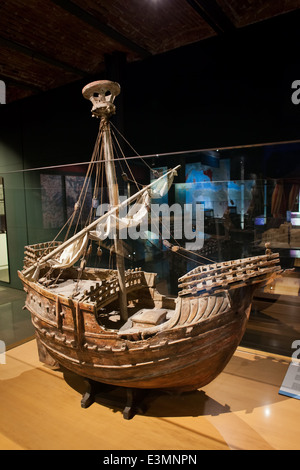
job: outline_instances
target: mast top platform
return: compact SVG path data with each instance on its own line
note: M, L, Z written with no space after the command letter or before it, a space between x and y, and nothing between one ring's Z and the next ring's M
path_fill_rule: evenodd
M116 108L114 104L115 97L120 94L121 87L117 82L113 82L108 80L98 80L90 83L83 88L82 93L85 98L91 101L93 106L91 111L93 116L100 117L104 117L108 118L115 113Z

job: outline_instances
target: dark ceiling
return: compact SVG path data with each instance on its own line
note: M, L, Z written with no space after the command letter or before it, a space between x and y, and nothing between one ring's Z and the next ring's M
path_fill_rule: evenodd
M127 62L137 61L215 36L229 32L300 8L300 0L133 0L127 1L119 0L1 0L0 7L0 79L5 82L7 94L6 103L11 102L79 80L85 77L92 77L105 71L108 57L117 51L126 55Z

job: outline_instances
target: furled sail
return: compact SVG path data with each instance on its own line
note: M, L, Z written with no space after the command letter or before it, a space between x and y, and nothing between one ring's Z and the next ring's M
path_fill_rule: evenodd
M160 180L166 178L169 174L173 175L177 175L176 170L181 167L178 165L156 181L151 183L136 194L133 195L118 205L110 209L107 214L102 215L99 219L94 220L90 225L86 227L69 239L63 242L62 245L55 248L49 253L43 256L36 262L23 271L23 275L27 277L28 275L32 280L37 279L41 268L47 265L61 268L68 267L75 263L85 251L88 242L88 238L94 238L93 235L96 234L95 227L104 221L111 215L127 206L131 202L143 195L147 195L149 191L152 187L157 185ZM140 218L136 214L135 219ZM71 246L70 250L65 250ZM141 211L145 211L142 207ZM56 255L60 255L57 259Z
M114 214L109 215L104 221L99 222L96 228L96 230L91 233L92 238L97 238L103 240L111 236L115 231L117 227L119 231L133 227L136 227L144 222L148 216L151 199L157 199L167 194L175 176L177 174L176 170L173 170L157 180L157 181L152 182L151 186L148 190L141 194L136 203L131 206L126 216L124 217L118 217Z
M48 262L53 269L60 268L67 268L73 266L85 252L87 246L88 240L88 235L87 233L78 239L77 239L63 250L59 256L55 259L49 260Z
M174 177L177 176L177 171L174 169L173 171L169 172L162 178L160 178L156 181L154 181L149 192L152 199L157 199L163 197L169 190L173 182Z
M140 224L145 220L148 215L148 212L150 200L149 192L145 191L140 197L137 201L129 210L125 217L117 217L114 213L108 216L105 221L99 222L93 235L97 237L98 239L103 240L110 236L118 228L119 231L125 229L138 226Z

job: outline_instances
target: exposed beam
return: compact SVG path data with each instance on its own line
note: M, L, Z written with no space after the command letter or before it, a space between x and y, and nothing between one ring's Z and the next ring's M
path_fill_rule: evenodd
M229 33L235 30L235 26L233 24L216 2L216 0L186 0L199 15L212 27L217 34Z
M71 1L67 0L52 0L52 2L63 9L99 31L115 41L140 55L143 59L144 58L151 56L150 52L141 47L126 37L121 34L117 31L99 20L93 15L78 6Z
M7 39L0 36L0 46L17 51L29 57L48 64L49 65L57 67L63 70L77 75L81 77L84 77L88 75L87 73L70 65L60 61L52 58L33 49L29 47Z

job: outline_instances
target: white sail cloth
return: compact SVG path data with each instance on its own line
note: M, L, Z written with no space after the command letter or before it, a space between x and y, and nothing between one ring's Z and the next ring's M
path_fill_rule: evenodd
M163 197L169 190L171 185L172 185L174 177L175 176L177 175L177 171L173 170L170 174L156 182L154 180L154 182L153 186L149 189L150 195L152 199L157 199Z
M88 240L88 234L84 234L78 239L73 242L62 251L58 258L54 260L50 260L49 264L51 264L52 269L61 268L67 268L73 266L85 252L87 246Z
M148 215L148 210L149 206L150 198L148 191L145 191L133 206L129 210L125 217L118 217L114 214L109 215L104 222L100 222L96 227L96 237L101 240L105 239L115 232L117 227L119 231L123 229L127 229L131 227L135 227L142 223Z
M148 215L151 199L155 199L160 198L168 192L171 185L176 174L176 169L168 175L155 183L146 191L141 195L137 201L129 210L125 217L118 217L114 214L110 215L102 222L98 224L95 231L91 234L92 238L96 238L103 240L116 233L116 227L120 231L124 229L128 229L132 227L136 227L144 221Z
M58 268L65 269L74 265L85 252L88 244L89 237L103 240L110 235L115 233L116 229L120 230L138 226L140 224L145 220L148 214L151 198L159 198L168 192L173 180L176 171L174 171L167 177L162 179L152 186L151 189L143 192L137 201L129 210L126 217L118 217L114 214L109 215L104 221L99 223L96 227L96 230L90 233L86 233L71 243L54 259L49 260L47 263L54 269Z

